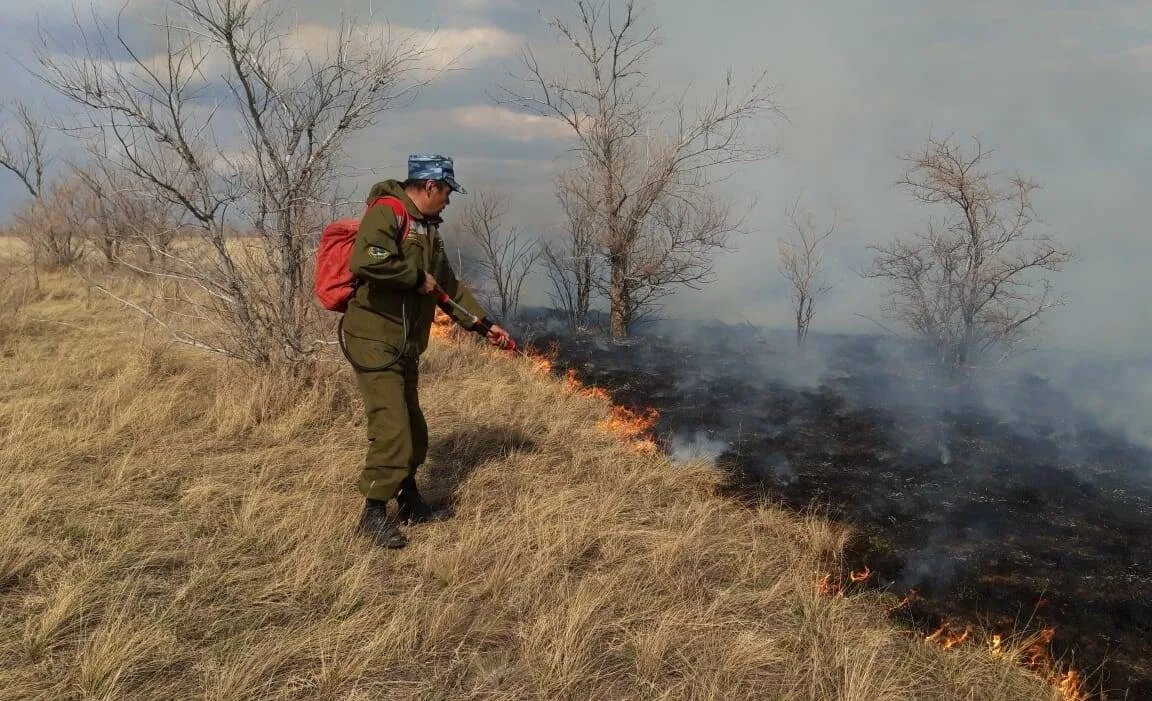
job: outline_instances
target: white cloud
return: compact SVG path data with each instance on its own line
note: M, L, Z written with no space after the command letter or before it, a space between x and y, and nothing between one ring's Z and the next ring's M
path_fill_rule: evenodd
M467 68L475 66L488 59L511 55L523 44L523 38L495 26L476 26L464 28L443 29L431 31L417 31L413 34L427 49L435 64L446 66L451 61L451 67L460 68Z
M496 8L506 8L519 6L517 0L457 0L457 6L462 9L469 10L488 10Z
M549 139L561 139L571 136L570 128L558 120L537 115L529 114L489 105L472 105L451 110L450 117L455 124L469 130L494 134L513 141L526 142Z
M435 70L471 68L488 59L513 54L524 41L520 36L494 26L477 26L429 30L392 26L385 23L376 22L356 27L355 32L356 39L370 44L393 43L426 51L427 67ZM339 27L316 23L301 23L284 39L288 46L308 54L325 55L335 46L339 36Z
M455 29L423 30L392 26L382 23L373 23L354 28L352 39L358 46L371 49L383 46L393 46L397 52L424 51L421 69L434 72L472 68L487 59L510 54L520 46L521 38L498 28L481 26ZM299 23L281 39L289 54L302 58L309 56L321 61L333 52L341 38L341 27L314 23ZM200 65L200 80L213 80L227 70L225 57L216 47L207 48L207 58ZM102 73L110 74L115 71L137 73L141 67L128 60L100 60L96 65ZM162 52L140 59L146 69L163 76L168 72L167 55ZM185 77L191 73L191 63L186 61L179 69Z

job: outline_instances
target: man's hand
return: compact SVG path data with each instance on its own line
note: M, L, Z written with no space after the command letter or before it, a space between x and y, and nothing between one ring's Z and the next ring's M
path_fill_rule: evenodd
M511 341L511 337L500 325L492 324L490 329L487 335L487 339L490 344L501 349L507 349Z
M416 290L421 294L426 295L433 294L438 287L438 282L431 273L425 273L424 283Z

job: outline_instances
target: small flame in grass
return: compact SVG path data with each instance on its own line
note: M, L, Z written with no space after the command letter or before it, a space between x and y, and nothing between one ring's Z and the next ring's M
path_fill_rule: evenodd
M430 333L433 338L439 341L444 341L449 340L453 336L455 325L451 317L446 314L438 308L435 313Z
M608 429L626 438L637 438L644 437L658 422L660 414L656 409L648 408L634 411L625 407L613 405L611 409L611 415L605 424Z
M1005 649L1004 636L1000 634L991 635L988 642L988 650L991 657L1015 661L1046 676L1064 701L1089 701L1084 680L1080 673L1073 669L1062 671L1051 662L1048 650L1055 633L1054 629L1046 628L1026 639L1017 653ZM960 645L969 638L970 628L966 627L959 635L953 631L950 623L946 622L925 638L926 642L939 644L942 649L948 650Z
M825 574L818 579L816 586L819 593L826 596L840 596L844 595L846 587L846 583L843 577L835 577L831 574ZM872 570L866 565L863 570L850 572L847 578L848 582L859 584L868 581L874 574Z
M635 410L611 404L611 395L603 388L585 385L579 380L575 369L570 369L565 373L564 383L565 389L581 396L604 401L610 403L610 416L600 425L606 430L630 442L634 449L647 454L655 454L659 449L657 444L652 438L650 434L660 418L660 412L653 408L639 409ZM547 359L547 373L552 369L551 359Z
M1051 628L1047 628L1042 630L1033 637L1026 646L1023 659L1026 665L1033 668L1042 666L1049 661L1048 648L1055 634L1055 629Z
M587 397L609 401L612 399L606 389L594 386L586 386L579 380L575 369L569 369L565 376L565 387L570 391Z
M535 371L541 374L547 375L552 373L557 352L553 349L547 353L541 353L530 348L525 351L525 357Z
M659 450L659 446L653 439L636 439L631 442L633 448L642 453L649 455L655 455Z
M656 452L657 447L649 434L659 419L660 414L657 410L650 408L635 411L613 404L610 408L611 416L601 424L605 429L630 442L634 448L649 454Z
M962 631L956 632L953 628L952 624L946 621L937 629L925 638L925 643L937 644L944 650L950 650L955 648L967 641L971 636L972 631L970 626L966 626Z
M942 649L949 650L962 644L968 640L971 634L971 627L967 627L958 635L955 634L948 636L946 640L942 643Z
M572 392L579 392L585 388L578 378L575 368L571 368L566 372L565 379L565 389Z
M833 582L833 574L825 574L817 581L817 589L820 594L827 596L833 596L842 595L843 589L839 582Z
M1088 701L1088 696L1084 688L1083 681L1079 674L1076 670L1069 670L1065 673L1057 677L1055 681L1056 687L1066 701Z
M891 614L905 607L915 599L918 594L916 590L912 589L902 599L893 606L888 609L888 613Z

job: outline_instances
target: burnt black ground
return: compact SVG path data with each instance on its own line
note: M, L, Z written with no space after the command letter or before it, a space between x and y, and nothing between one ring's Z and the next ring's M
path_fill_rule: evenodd
M717 326L691 331L652 332L624 346L590 335L544 334L534 340L537 348L555 347L559 372L574 367L582 381L609 389L619 404L659 408L658 438L668 447L680 446L686 436L716 447L717 464L730 472L734 497L766 495L795 509L817 507L851 524L859 535L851 547L849 567L867 565L877 571L873 583L900 594L915 588L919 598L899 616L926 628L944 621L977 623L995 631L1054 629L1053 653L1089 674L1109 698L1152 699L1152 453L1101 427L1093 416L1076 409L1076 398L1027 373L983 374L980 381L944 376L880 338L824 337L806 359L796 359L785 343L766 341L745 328Z

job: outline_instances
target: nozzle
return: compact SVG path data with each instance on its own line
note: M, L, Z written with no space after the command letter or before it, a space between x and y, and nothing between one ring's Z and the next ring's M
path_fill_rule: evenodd
M434 290L440 307L446 313L451 314L452 309L457 310L472 319L472 327L482 337L487 338L491 330L491 324L477 317L453 300L441 287L437 286ZM506 340L501 349L511 352L516 352L517 345L511 336L505 336Z

